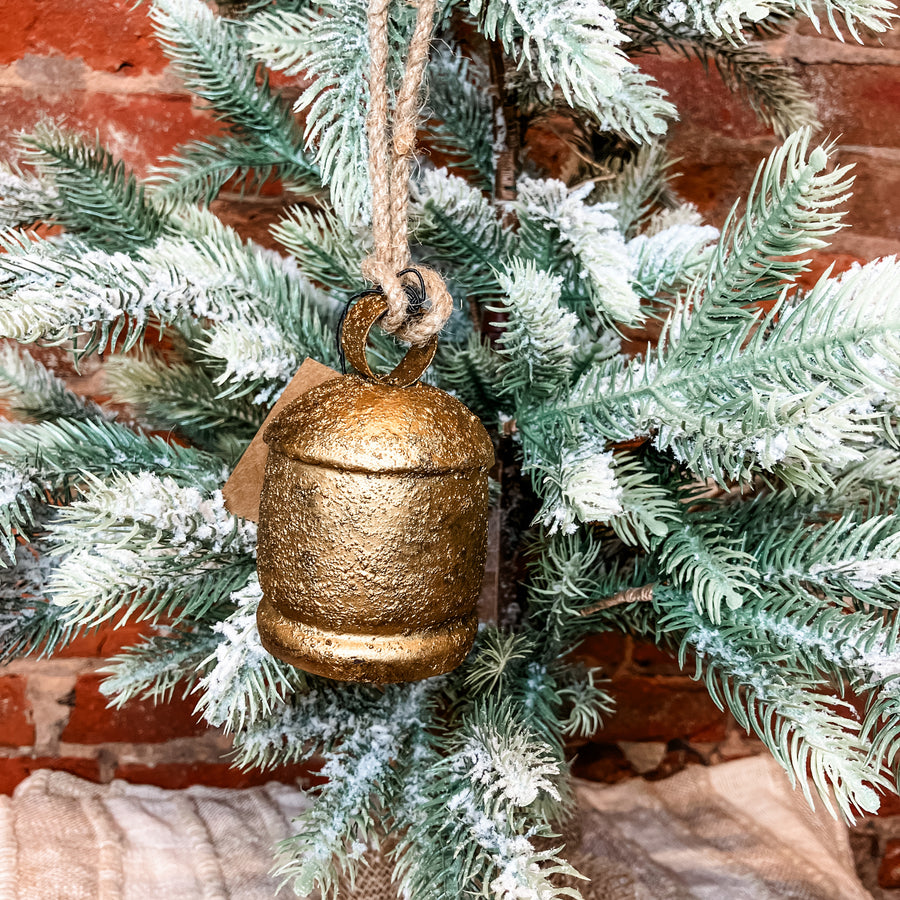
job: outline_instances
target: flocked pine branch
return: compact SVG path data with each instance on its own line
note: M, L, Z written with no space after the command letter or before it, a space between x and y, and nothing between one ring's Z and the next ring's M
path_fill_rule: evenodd
M632 39L628 50L633 54L655 49L663 45L699 59L708 68L711 62L728 89L746 99L760 121L771 128L782 138L804 126L817 127L817 114L813 102L793 71L781 60L771 55L762 43L737 41L732 37L716 37L708 32L684 25L668 12L680 8L673 2L661 15L637 14L623 29Z
M154 620L164 615L172 622L200 620L216 607L229 605L231 594L246 583L253 569L251 553L255 545L255 523L237 519L225 510L220 491L207 496L195 487L180 486L172 479L146 473L114 476L104 483L90 478L89 493L61 511L49 530L55 553L64 556L47 586L48 596L56 604L66 608L66 618L84 625L94 625L116 617Z
M246 586L232 595L236 609L226 618L211 627L218 640L213 650L199 665L203 675L197 687L200 696L198 707L206 721L229 731L242 730L268 716L283 703L285 696L306 690L307 682L304 672L273 657L262 646L256 626L256 608L262 596L258 580L252 576Z
M658 466L647 465L648 454L634 455L626 453L619 453L612 456L613 469L618 490L619 513L609 520L609 525L624 544L647 551L656 547L659 543L684 517L683 503L670 484L659 477Z
M413 237L424 246L425 259L438 261L471 296L494 296L498 293L497 271L501 270L512 245L512 237L492 203L476 188L444 169L423 171L422 178L410 185Z
M721 533L714 524L696 522L685 516L682 522L668 530L660 547L658 564L660 572L673 583L689 590L697 608L705 612L713 623L721 622L724 607L736 610L758 591L754 583L759 577L754 556L742 549L740 539L736 536Z
M0 230L28 227L40 221L52 220L58 211L59 205L59 194L55 186L46 178L39 177L35 172L23 167L14 161L0 162Z
M521 227L518 233L520 251L533 258L539 267L559 272L564 278L566 300L570 306L583 307L589 302L596 314L605 320L625 324L636 324L642 316L632 282L634 278L630 258L609 206L584 202L593 189L591 184L570 191L563 182L552 179L541 180L524 178L517 184L517 199L512 205Z
M865 29L877 33L887 30L895 16L895 6L886 0L828 0L822 3L815 3L810 0L701 0L689 3L682 0L653 0L638 7L618 2L612 4L619 13L627 17L631 14L646 12L674 27L684 26L716 38L724 38L736 44L744 40L754 28L764 30L769 22L778 23L791 16L802 15L810 19L817 29L821 31L821 18L824 17L835 35L843 41L845 28L854 40L861 42L860 30Z
M433 682L426 681L405 685L386 685L383 691L359 688L361 702L353 721L347 722L338 703L327 711L339 720L315 719L312 731L317 743L322 742L325 764L320 771L327 780L320 788L314 806L298 821L298 832L283 845L292 857L280 868L280 874L290 882L300 897L317 887L327 899L335 897L341 875L347 877L351 884L363 854L369 847L378 848L383 837L379 804L383 805L400 786L399 778L409 764L412 747L421 734L427 715L429 697L436 687ZM297 740L290 732L287 740Z
M31 421L52 420L56 418L98 420L109 417L93 402L85 399L69 389L63 380L52 372L23 348L6 345L0 347L0 397L8 406L10 411L18 417Z
M184 313L215 310L216 293L177 269L170 258L158 265L132 254L95 249L77 238L64 237L58 240L33 241L26 235L9 232L1 238L5 252L0 259L0 335L25 343L61 344L72 340L78 353L100 352L113 346L128 350L139 341L150 322L170 323Z
M464 343L446 343L439 346L433 367L438 374L439 382L448 390L452 390L470 410L487 420L509 405L508 398L501 398L498 378L499 356L481 336L473 332Z
M627 250L632 260L634 288L637 294L644 300L661 300L686 293L694 281L706 271L719 232L711 226L702 224L701 218L694 208L686 205L670 210L661 210L650 218L646 229L627 243Z
M272 228L272 234L291 254L306 275L338 291L352 292L353 288L361 285L360 267L371 246L371 235L361 229L353 229L327 208L314 209L302 206L293 206L280 222Z
M159 174L164 195L189 199L211 199L229 178L256 170L258 178L264 179L275 169L302 190L316 190L320 183L317 166L306 156L299 128L291 115L289 103L270 87L266 73L248 55L244 25L215 15L201 0L155 0L150 13L160 42L191 91L204 101L229 132L226 136L194 142L181 148Z
M697 312L680 327L676 352L681 360L688 354L715 353L719 346L710 338L724 317L752 318L752 313L745 309L749 304L775 301L786 284L792 282L804 272L807 262L802 256L826 245L824 238L841 228L842 213L839 207L852 183L846 165L827 170L829 148L824 146L809 149L810 129L802 129L794 134L759 167L748 197L744 216L739 220L737 203L727 218L715 257L709 263L702 298L697 298Z
M329 187L332 206L345 221L368 220L369 214L368 147L365 132L365 111L368 95L369 53L367 27L367 3L362 0L323 3L294 12L263 12L252 18L247 34L254 53L274 69L290 75L304 74L309 83L294 105L295 111L304 113L306 121L304 140L321 169L323 183ZM414 19L414 11L408 7L395 10L390 20L391 64L395 72L401 48L406 48Z
M812 789L806 779L809 773L823 803L830 808L831 791L841 813L851 818L857 811L872 812L878 809L877 791L889 785L878 759L871 759L851 706L828 692L826 683L821 676L808 677L794 661L790 650L768 656L751 652L742 636L746 627L738 613L715 626L696 610L692 599L676 592L657 590L653 608L641 603L632 614L621 614L641 633L677 647L682 661L689 650L696 657L696 676L704 678L712 698L723 708L728 708L744 728L757 734L813 804Z
M566 400L553 409L535 410L531 420L541 428L560 416L587 415L595 429L611 441L651 434L658 448L668 448L700 476L726 480L749 477L752 471L775 471L797 484L829 484L828 465L845 465L860 459L859 445L883 432L883 418L875 411L855 410L859 390L879 391L894 358L895 323L887 289L895 268L889 260L831 281L825 276L808 296L790 301L785 293L768 314L748 303L779 296L778 272L788 285L803 266L791 257L819 241L819 234L836 226L833 205L842 194L841 172L826 176L819 187L815 170L825 163L818 159L813 166L791 162L786 184L778 179L784 156L793 157L805 140L802 135L759 171L764 194L758 194L759 218L747 217L739 240L725 234L708 271L706 290L693 313L684 307L673 312L656 359L636 360L623 369L614 362L585 374ZM782 210L808 191L812 201L794 230ZM843 355L848 361L828 372L816 362L822 353ZM810 323L822 323L824 317L833 325L827 332L811 332ZM788 257L773 264L777 248ZM777 222L785 237L775 239Z
M549 6L536 0L519 0L509 3L498 0L470 0L469 7L485 37L499 40L516 61L548 85L559 89L568 104L594 115L607 126L637 140L644 140L664 132L667 119L675 112L660 89L630 63L620 47L627 39L619 29L614 11L600 2L587 3L582 0L569 0Z
M195 689L204 671L204 663L219 643L219 637L210 629L201 626L186 630L165 628L164 633L152 635L114 656L103 669L105 677L100 687L102 693L110 699L110 706L119 707L136 697L162 703L169 701L174 696L185 696ZM53 605L62 617L67 608Z
M628 238L633 238L642 230L646 219L659 205L661 200L669 199L672 161L667 154L663 142L653 142L641 146L628 158L624 159L620 156L609 157L594 163L601 177L593 196L596 201L606 205L607 211L616 219L620 231ZM584 138L589 140L590 132Z
M314 175L285 163L283 156L270 148L248 147L241 140L230 135L218 135L196 140L180 146L151 171L149 179L154 198L161 202L212 202L227 183L242 192L253 191L283 173L288 178L293 177L297 190L313 190L316 183Z
M122 161L117 159L97 140L91 143L46 121L21 139L27 154L26 159L52 180L58 199L52 220L65 226L69 233L78 234L93 245L106 247L112 250L127 250L151 242L167 228L166 216L155 207L146 194L144 187Z
M192 449L169 444L160 438L147 436L114 422L103 420L58 419L35 425L22 425L0 432L0 471L3 477L4 491L0 503L0 540L10 556L16 540L28 534L36 516L46 516L38 508L48 503L65 504L80 496L89 478L104 478L120 472L144 472L153 469L177 479L183 484L208 490L214 489L222 478L221 462L212 457Z
M430 900L457 895L467 890L508 900L526 895L556 899L580 896L573 889L554 885L552 876L579 874L560 858L561 844L551 842L551 849L538 848L535 839L555 837L549 823L535 810L544 795L560 800L557 782L561 771L554 751L542 741L541 736L520 723L512 710L479 703L442 742L441 755L435 759L422 805L398 847L400 886L408 895Z
M40 506L43 497L42 484L26 470L0 462L0 543L4 552L0 562L2 566L14 564L17 558L17 539L28 535L35 520L36 511Z
M84 630L80 625L66 620L62 609L47 601L45 594L46 584L56 566L56 561L49 553L49 547L43 538L33 538L30 543L18 542L14 548L14 554L10 558L12 565L0 569L0 661L6 662L26 655L49 655L59 648L64 646ZM40 533L48 521L46 517L39 517L35 530Z
M112 421L58 419L52 422L17 426L0 432L0 457L7 464L28 472L31 476L39 479L44 489L52 492L67 491L79 482L79 476L86 473L101 478L120 472L139 472L152 470L161 475L173 477L183 484L212 489L220 483L225 473L221 461L210 455L194 449L167 442L162 437L146 434Z
M75 238L34 242L27 236L9 232L4 239L5 254L0 259L0 334L24 342L61 343L72 340L81 354L119 346L127 351L139 341L150 323L165 324L200 316L216 323L202 341L202 349L218 366L217 378L229 382L229 391L246 393L288 381L306 354L330 362L336 354L329 320L336 316L333 302L311 284L291 262L238 237L235 232L208 215L183 216L178 218L178 232L141 248L133 255L103 251ZM280 366L266 357L276 347L284 348Z
M232 442L241 449L250 441L262 424L264 410L244 397L222 397L219 388L202 366L163 358L155 355L145 354L141 356L120 356L111 358L105 365L106 385L117 402L131 404L143 425L153 428L165 428L177 420L179 432L196 446L214 451L225 450Z
M542 448L538 464L534 455L528 454L532 476L542 499L542 505L535 520L547 528L550 535L560 531L566 534L574 533L581 524L613 519L624 512L622 504L622 489L618 482L613 466L613 453L606 449L606 441L600 436L578 428L573 434L566 435L555 445Z
M503 308L508 315L499 344L500 361L497 374L506 391L517 393L528 391L540 396L551 394L567 382L573 370L574 338L577 318L559 304L562 277L550 275L529 262L513 259L507 273L498 277L505 301Z
M429 145L449 157L455 167L471 171L478 186L487 189L492 188L494 179L494 133L493 108L494 100L488 67L479 61L466 56L459 47L437 47L430 57L427 72L427 110L430 114Z

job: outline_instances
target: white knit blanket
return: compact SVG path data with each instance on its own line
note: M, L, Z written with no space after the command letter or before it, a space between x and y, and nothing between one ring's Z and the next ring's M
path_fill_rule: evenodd
M290 833L290 822L308 803L301 791L278 783L240 791L198 787L175 791L118 782L96 786L63 772L37 771L17 788L12 798L0 798L0 900L272 900L278 883L270 874L274 845ZM610 788L581 781L578 786L580 836L566 853L593 881L582 889L587 900L863 900L870 897L854 875L845 827L824 814L814 815L771 760L760 757L709 768L694 767L662 782L630 781ZM352 896L358 900L380 900L392 894L387 873L376 866L365 872ZM279 896L293 896L287 888Z

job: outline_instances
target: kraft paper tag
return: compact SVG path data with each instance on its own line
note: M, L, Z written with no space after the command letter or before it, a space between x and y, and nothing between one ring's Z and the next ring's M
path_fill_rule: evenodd
M268 447L262 436L270 421L290 403L310 389L334 378L340 377L339 373L311 358L307 358L271 409L264 422L237 464L223 488L223 495L226 508L234 515L254 521L259 521L260 497L263 483Z

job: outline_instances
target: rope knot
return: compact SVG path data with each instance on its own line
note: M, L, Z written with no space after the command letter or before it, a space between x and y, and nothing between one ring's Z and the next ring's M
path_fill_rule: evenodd
M415 346L423 344L440 331L452 312L452 299L441 277L435 271L423 267L409 269L408 213L410 161L414 153L420 87L427 58L434 18L435 0L419 0L416 21L409 47L406 69L397 96L389 144L388 137L388 96L387 85L389 0L371 0L368 17L371 60L370 79L370 105L366 123L372 196L374 253L362 263L363 276L383 291L389 309L381 322L382 328ZM403 279L414 274L421 287L419 297Z
M388 264L374 256L369 256L362 264L363 276L383 292L388 310L380 324L385 331L414 346L424 345L434 334L439 332L452 312L453 300L441 276L434 270L424 266L410 267L397 272Z

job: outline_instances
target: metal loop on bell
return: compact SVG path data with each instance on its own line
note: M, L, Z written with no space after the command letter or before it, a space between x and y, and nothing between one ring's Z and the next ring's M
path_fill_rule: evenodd
M396 367L389 374L379 375L373 372L367 359L366 348L369 333L373 325L387 312L388 306L382 294L373 292L361 297L348 311L342 325L341 344L347 359L354 368L371 380L399 387L406 387L415 383L426 370L434 358L438 341L437 335L432 336L424 345L411 348Z

